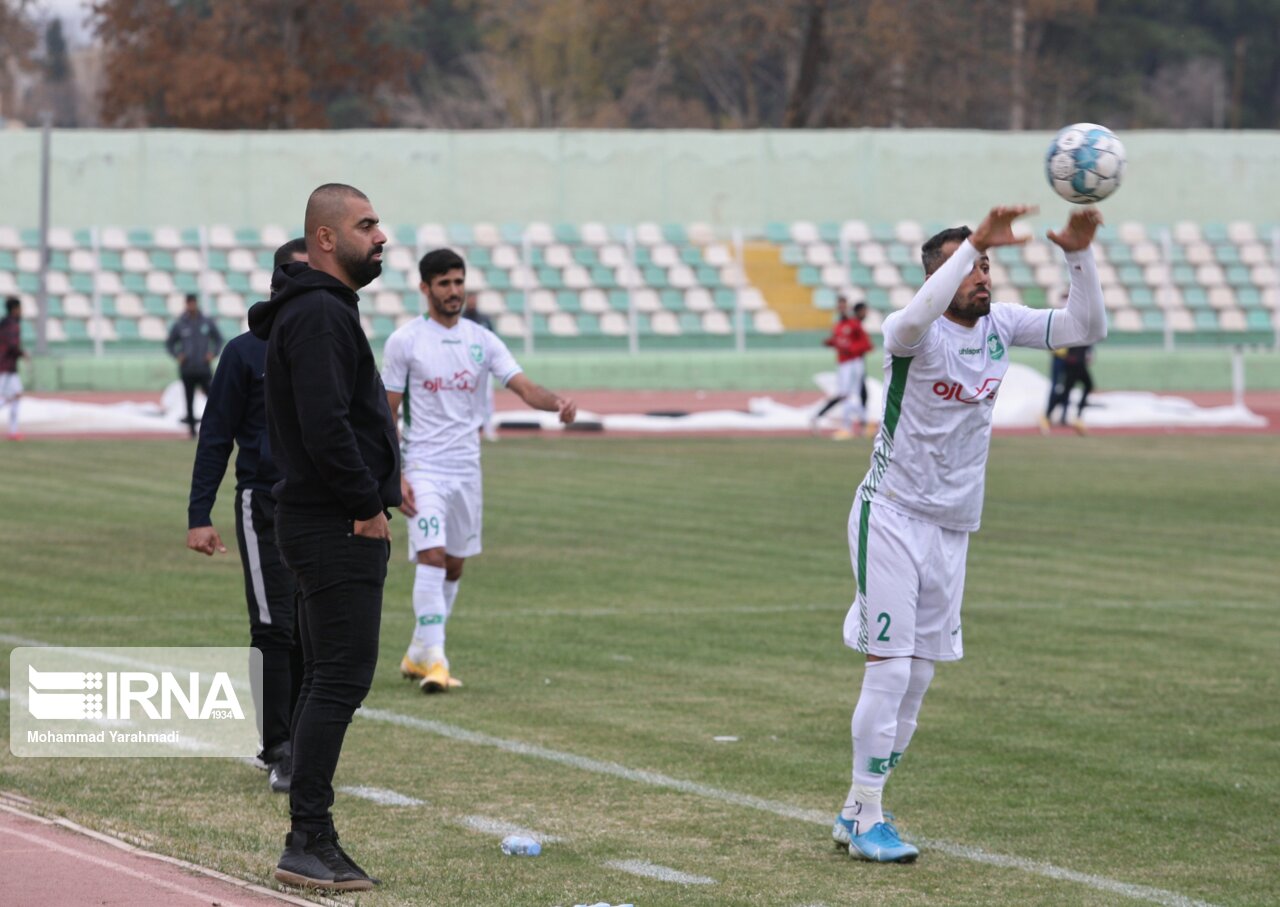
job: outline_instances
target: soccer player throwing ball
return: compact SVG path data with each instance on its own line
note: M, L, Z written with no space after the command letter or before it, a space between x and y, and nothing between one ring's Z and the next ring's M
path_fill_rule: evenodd
M927 280L909 304L883 321L885 387L884 408L868 471L856 493L847 529L857 594L844 622L845 644L867 655L861 691L852 719L853 785L832 829L833 839L857 858L881 862L912 862L920 851L901 839L891 816L881 810L884 784L909 744L936 661L956 661L963 656L960 614L969 534L979 529L993 411L997 393L1007 371L1010 346L1046 349L1094 344L1106 337L1107 325L1102 293L1090 246L1102 218L1094 207L1073 211L1064 230L1047 234L1065 253L1071 279L1066 308L1052 311L991 302L988 249L1027 241L1012 231L1014 220L1035 210L1026 206L994 207L974 232L965 227L947 229L926 241L921 252Z
M416 564L412 599L416 622L413 638L400 666L403 676L416 680L424 693L442 693L462 684L451 675L445 651L445 626L455 602L465 560L481 553L482 499L479 433L489 410L487 391L491 379L501 382L534 409L558 413L561 423L574 422L576 405L529 380L498 335L475 322L461 317L466 293L464 260L452 250L440 249L426 253L419 263L420 287L427 300L427 314L398 328L389 336L384 349L382 376L393 416L405 405L401 510L408 520L409 558Z

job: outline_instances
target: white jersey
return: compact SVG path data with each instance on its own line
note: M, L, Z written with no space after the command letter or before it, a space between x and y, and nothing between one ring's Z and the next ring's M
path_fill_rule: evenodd
M894 336L900 312L891 313L883 322L885 384L884 411L871 458L871 466L858 491L861 500L880 504L949 529L972 531L979 529L994 403L1009 364L1008 348L1023 345L1047 350L1051 311L997 302L971 329L939 317L914 348L905 348Z
M465 318L450 329L424 315L398 328L386 339L381 374L386 390L402 394L404 469L460 479L480 477L480 429L486 419L487 393L491 377L505 385L522 370L502 340L491 331Z

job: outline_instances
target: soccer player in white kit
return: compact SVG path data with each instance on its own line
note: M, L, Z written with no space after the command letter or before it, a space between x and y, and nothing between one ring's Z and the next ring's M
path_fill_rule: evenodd
M1064 251L1071 278L1066 308L1034 310L1021 305L991 303L988 249L1027 241L1014 235L1012 222L1034 208L995 207L972 234L967 227L947 229L926 242L921 253L927 280L910 303L883 321L885 391L882 417L869 469L856 494L847 527L857 595L844 621L845 644L866 654L867 664L852 721L853 775L851 790L833 826L832 837L854 857L879 862L912 862L919 849L902 841L890 815L882 811L884 783L909 744L936 661L956 661L963 655L960 613L969 534L979 528L994 403L1008 366L1011 345L1045 349L1098 343L1108 333L1103 297L1090 246L1101 219L1094 207L1074 210L1062 232L1049 231L1048 238Z
M445 627L457 596L465 559L481 553L482 497L479 433L486 416L489 381L499 381L532 408L558 413L563 424L575 421L576 405L529 380L497 334L461 316L465 297L465 262L453 250L441 249L425 254L419 264L422 291L427 301L427 313L392 332L385 345L382 376L393 417L404 403L402 511L406 517L410 560L416 563L413 604L416 621L413 638L400 666L403 676L415 679L425 693L443 692L462 684L451 675L445 651Z

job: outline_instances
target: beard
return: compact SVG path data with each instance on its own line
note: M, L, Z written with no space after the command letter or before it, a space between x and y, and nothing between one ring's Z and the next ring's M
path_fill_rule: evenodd
M362 254L344 247L339 247L336 257L339 263L358 288L364 287L378 277L382 271L382 262L372 258L374 254L382 251L382 246L377 246Z
M958 295L949 303L948 310L953 316L967 320L975 320L990 313L991 299L989 293L984 299L977 299L972 295L963 299Z

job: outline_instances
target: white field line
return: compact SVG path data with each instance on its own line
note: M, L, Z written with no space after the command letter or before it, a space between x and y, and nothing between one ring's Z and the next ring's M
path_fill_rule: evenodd
M565 840L559 836L545 834L499 819L477 815L466 815L459 820L459 824L471 830L484 834L500 837L515 835L532 838L540 843L557 843Z
M634 875L682 885L711 885L716 884L716 880L709 877L690 874L668 867L639 860L613 860L602 863L606 867Z
M517 740L509 740L436 721L403 715L383 709L360 708L355 716L423 731L450 739L561 764L581 770L675 791L818 825L830 826L832 814L718 788L653 772L555 750ZM1049 863L992 853L976 847L944 841L916 838L917 843L951 856L1002 868L1015 869L1048 878L1080 884L1093 889L1169 907L1216 907L1210 903L1154 887L1126 883L1104 877L1067 869ZM40 641L0 634L0 642L10 642L16 645L49 645ZM172 666L140 665L144 667L172 671Z
M436 721L409 716L381 709L361 708L356 716L423 731L450 739L544 760L581 770L660 788L686 793L706 799L765 812L826 828L830 826L833 813L802 808L789 804L727 790L654 772L630 768L617 763L599 760L520 741L501 738ZM1049 863L994 853L972 846L931 839L915 839L921 845L957 858L1083 885L1092 889L1170 907L1215 907L1210 903L1158 888L1122 882L1104 877L1063 868Z
M386 806L408 807L425 805L425 801L390 790L381 788L364 786L344 786L336 789L340 792Z

